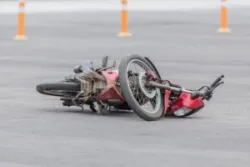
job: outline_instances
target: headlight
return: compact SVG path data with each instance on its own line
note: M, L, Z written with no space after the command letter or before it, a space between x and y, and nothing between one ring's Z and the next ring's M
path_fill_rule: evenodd
M182 108L181 108L174 112L174 115L177 116L183 116L192 111L192 110L185 107L184 107Z

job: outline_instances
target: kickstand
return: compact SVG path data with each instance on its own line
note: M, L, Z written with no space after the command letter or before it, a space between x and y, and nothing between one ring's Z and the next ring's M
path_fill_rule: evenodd
M75 98L72 99L73 104L76 106L82 107L81 108L83 112L84 108L82 105L78 105L76 102L76 100L85 92L83 91L82 91L76 95Z

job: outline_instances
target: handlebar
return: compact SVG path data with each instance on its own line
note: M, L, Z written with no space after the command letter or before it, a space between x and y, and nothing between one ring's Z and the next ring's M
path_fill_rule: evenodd
M216 79L211 85L210 88L212 88L216 86L221 80L223 77L224 79L224 75L222 75Z
M222 75L216 79L210 86L211 87L206 87L209 88L205 91L207 92L202 93L199 91L195 91L197 92L192 93L191 98L202 97L204 99L205 99L209 100L212 96L213 90L218 86L224 82L221 82L221 81L224 77L224 75Z
M191 98L193 99L198 97L202 97L204 99L209 100L212 96L213 90L218 86L224 82L221 82L222 78L224 78L224 75L222 75L216 79L211 85L209 88L209 86L205 86L202 88L206 87L208 89L204 92L205 93L201 92L201 89L197 90L187 90L184 88L174 87L167 85L158 83L151 81L150 80L149 85L163 89L171 90L172 91L181 93L182 92L186 92L191 94Z

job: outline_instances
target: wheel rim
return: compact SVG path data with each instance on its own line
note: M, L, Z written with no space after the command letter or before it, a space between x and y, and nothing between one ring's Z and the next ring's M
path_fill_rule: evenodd
M152 71L152 70L147 64L142 61L137 59L134 59L129 62L127 67L126 70L126 78L130 92L133 96L134 101L146 112L152 114L157 113L161 107L162 104L161 95L160 89L156 88L154 88L153 93L147 92L149 91L145 89L145 82L143 82L143 75L148 71ZM136 72L132 72L132 71L133 70L129 69L132 64L138 65L138 67L134 66L134 68L132 68L136 70ZM151 109L147 108L146 108L143 106L148 104L150 108ZM139 70L142 70L142 72L137 71ZM140 75L138 75L134 74L136 73Z

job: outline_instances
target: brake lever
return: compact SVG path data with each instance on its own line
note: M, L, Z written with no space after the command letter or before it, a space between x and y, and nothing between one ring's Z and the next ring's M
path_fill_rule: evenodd
M218 83L226 76L222 75L216 79L210 86L211 88L218 84Z
M224 81L218 83L213 87L212 87L211 91L214 91L215 89L216 88L220 85L224 84Z
M204 94L203 99L205 99L209 101L212 97L213 93L213 92L215 89L216 88L220 85L225 83L223 81L218 83L210 89Z
M194 92L193 94L192 92L191 99L199 98L197 97L201 96L203 99L210 100L213 94L213 92L219 85L224 84L224 81L223 81L216 83L215 81L212 85L212 87L206 86L202 86L199 90ZM206 92L204 93L200 93L201 90L205 88L207 88ZM223 76L225 75L221 75L220 78L216 79L219 80L220 80L225 77Z
M208 90L210 89L209 86L203 86L197 90L200 91L205 88Z

